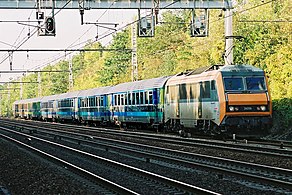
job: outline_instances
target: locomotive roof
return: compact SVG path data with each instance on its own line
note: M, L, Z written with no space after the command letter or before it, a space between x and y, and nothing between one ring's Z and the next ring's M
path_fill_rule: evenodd
M134 82L122 83L115 86L112 86L110 90L111 93L115 93L129 91L144 90L148 89L159 88L163 87L166 82L170 77L169 76L165 76L163 77L155 78L144 80L136 81Z
M225 65L220 68L220 72L263 72L263 70L257 67L249 65Z
M79 92L78 97L86 97L98 95L104 94L108 94L109 91L111 87L107 87L109 86L105 87L102 87L96 88L85 90L80 91L80 94Z

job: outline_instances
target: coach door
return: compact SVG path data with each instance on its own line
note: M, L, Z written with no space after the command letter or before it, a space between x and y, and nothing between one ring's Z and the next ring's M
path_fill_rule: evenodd
M77 97L73 99L73 103L74 111L73 109L74 115L74 119L78 119L78 98Z
M202 107L202 99L203 87L202 82L199 83L200 87L198 97L198 118L201 119L203 114L202 111L203 110Z

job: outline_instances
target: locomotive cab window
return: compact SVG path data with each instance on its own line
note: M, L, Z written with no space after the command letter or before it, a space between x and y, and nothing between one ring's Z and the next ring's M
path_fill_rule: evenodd
M242 78L224 78L224 82L225 90L239 91L244 90L244 87Z
M264 77L246 77L246 84L247 90L266 90L265 80Z

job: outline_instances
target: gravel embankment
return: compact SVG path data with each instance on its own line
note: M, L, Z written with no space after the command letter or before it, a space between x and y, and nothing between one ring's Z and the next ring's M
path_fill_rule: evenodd
M75 176L67 172L61 168L53 165L47 161L43 160L36 156L0 138L0 186L8 190L11 195L30 194L95 194L94 189L91 188L83 183L80 177L77 181L78 176ZM0 194L2 195L3 191L2 193L0 189Z
M10 190L12 194L97 194L92 188L88 187L83 183L76 179L72 175L65 172L62 169L52 165L49 162L42 160L34 155L19 148L0 139L0 153L2 158L0 160L0 169L1 173L0 178L0 184ZM210 190L225 194L275 194L278 192L262 186L257 186L251 183L246 183L243 179L242 181L228 176L221 176L208 171L195 170L191 171L187 169L183 171L176 168L176 166L168 165L161 166L161 162L144 163L146 161L136 160L132 158L127 158L116 153L106 152L92 148L87 151L95 154L137 167L153 172L164 175L171 178L186 182L193 185L209 189ZM104 167L96 172L104 176L106 175L112 177L110 180L120 183L118 180L124 177L119 176L117 177L116 171L106 171L106 167ZM144 190L142 194L154 194L159 191L152 189ZM77 160L80 157L77 158L69 154L58 151L62 157L69 156L73 159ZM95 167L92 165L86 169L92 168L97 169L99 164L98 162ZM80 146L79 149L85 150L85 146ZM42 146L48 149L48 146ZM71 145L76 147L76 144ZM195 148L188 148L191 150Z
M134 142L142 144L155 146L163 148L167 148L187 152L200 154L225 158L229 159L236 160L253 163L265 165L277 167L288 169L292 169L292 163L291 159L287 158L281 158L263 154L258 154L258 155L240 152L234 152L229 150L219 149L204 147L191 147L179 145L164 143L163 142L151 141L141 139L137 139L125 137L120 137L104 134L103 135L99 135L99 136L108 138L117 139L124 140L122 141Z

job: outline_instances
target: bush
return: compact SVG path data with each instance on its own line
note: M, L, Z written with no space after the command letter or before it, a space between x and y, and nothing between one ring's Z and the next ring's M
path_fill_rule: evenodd
M292 128L292 99L288 98L282 98L284 99L279 99L273 100L273 129L278 132L281 133L282 133Z

